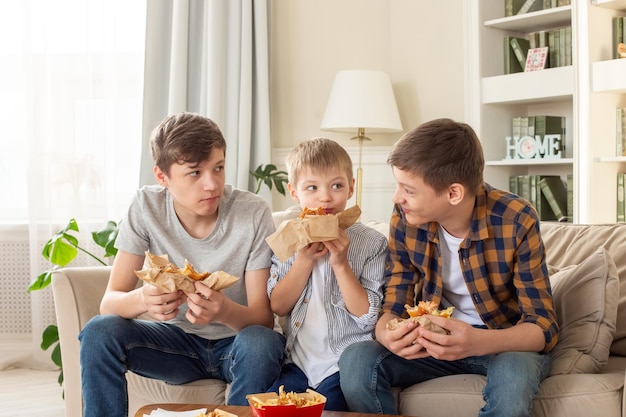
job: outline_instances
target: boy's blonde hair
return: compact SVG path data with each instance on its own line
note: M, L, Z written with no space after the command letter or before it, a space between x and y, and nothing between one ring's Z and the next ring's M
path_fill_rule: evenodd
M330 139L318 137L303 141L297 146L293 148L286 158L286 165L290 184L296 184L298 179L298 175L304 169L310 169L314 171L322 171L333 168L338 168L345 173L350 182L353 178L353 172L352 161L346 150L336 142Z

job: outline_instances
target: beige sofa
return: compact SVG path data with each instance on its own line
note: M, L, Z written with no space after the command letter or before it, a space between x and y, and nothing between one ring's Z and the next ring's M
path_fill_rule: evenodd
M547 251L547 259L555 278L562 278L557 284L565 326L560 349L555 358L556 370L562 374L550 376L543 382L534 404L533 415L545 417L565 416L570 417L581 416L625 417L624 386L626 361L626 224L593 226L544 223L542 229ZM79 359L77 333L93 315L98 314L99 303L105 288L109 270L105 267L66 268L55 273L52 279L64 368L65 384L66 417L82 416ZM398 392L399 411L404 415L426 417L453 416L458 417L475 416L483 403L481 392L485 382L485 377L473 375L456 375L418 384ZM150 403L177 402L206 403L224 403L226 386L222 381L204 380L181 386L175 386L129 374L128 379L130 417L140 406ZM582 263L590 256L596 260L605 260L604 264L590 269L590 262ZM387 224L370 222L371 226L386 233ZM585 275L577 286L571 279L578 279L577 273ZM606 253L598 253L597 248L606 247ZM584 371L590 367L597 367L598 371ZM580 292L586 297L581 304ZM599 275L610 275L605 281ZM568 267L581 264L580 268Z

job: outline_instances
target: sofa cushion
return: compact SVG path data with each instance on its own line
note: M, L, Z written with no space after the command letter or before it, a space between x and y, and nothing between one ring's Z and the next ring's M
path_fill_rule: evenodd
M551 375L578 373L594 373L608 361L609 352L616 326L619 286L616 267L612 258L602 246L579 265L566 267L553 274L550 278L557 317L560 327L559 340L552 352L552 362Z
M375 220L369 220L366 224L366 226L370 227L378 231L379 232L384 236L388 238L389 234L389 223L382 222Z
M611 347L611 354L615 355L626 356L626 249L626 224L618 223L599 225L574 224L565 222L541 222L542 237L546 247L546 259L548 264L561 268L566 266L579 264L594 252L598 247L603 246L612 257L616 265L620 283L620 299L618 304L617 319L616 323L617 327Z
M542 383L533 403L532 417L583 416L622 417L621 409L624 380L623 362L614 364L617 370L592 374L557 375L546 378ZM411 386L401 391L399 395L399 413L408 416L433 417L451 416L458 417L475 417L484 404L482 392L487 380L481 375L460 374L438 378Z
M282 211L278 211L272 212L272 215L275 226L278 228L282 222L296 218L301 214L302 208L298 205L293 205Z

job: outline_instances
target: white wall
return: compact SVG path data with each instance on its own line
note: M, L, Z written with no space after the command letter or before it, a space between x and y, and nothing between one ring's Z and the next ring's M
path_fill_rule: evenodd
M385 71L390 75L404 129L409 130L421 123L439 117L448 117L463 121L465 110L463 43L463 6L458 0L423 1L419 0L272 0L270 51L271 57L271 122L274 164L282 165L283 149L292 147L303 139L318 136L325 136L336 140L347 148L352 155L355 150L355 142L349 141L352 135L321 131L320 127L331 86L337 71L348 69L372 69ZM394 183L391 171L380 165L381 156L401 136L402 132L397 134L379 134L371 136L373 140L366 147L376 147L369 154L374 160L367 160L364 152L364 180L363 205L375 205L362 210L371 213L372 218L380 216L387 220L391 207L390 197ZM275 192L273 201L274 209L281 209L293 204L290 198L284 198Z

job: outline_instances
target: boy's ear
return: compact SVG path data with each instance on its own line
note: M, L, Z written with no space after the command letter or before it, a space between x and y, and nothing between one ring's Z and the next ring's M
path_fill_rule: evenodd
M355 189L356 179L354 178L353 177L351 183L349 187L349 192L348 199L349 199L353 196Z
M293 187L292 187L291 183L288 183L287 186L288 190L290 195L294 201L299 203L299 199L297 195L297 190Z
M161 169L161 168L155 165L153 168L153 172L156 180L158 184L164 187L167 187L167 178L165 174Z
M458 205L462 202L465 195L465 188L462 184L458 183L454 183L448 187L448 197L450 204L454 205Z

